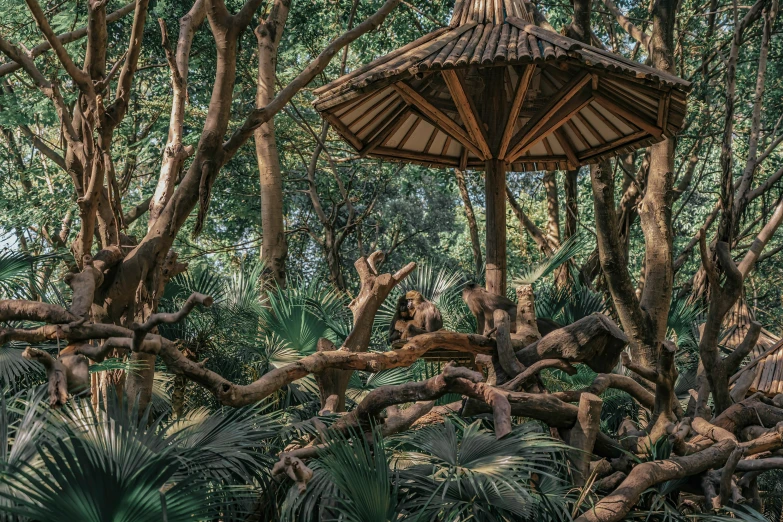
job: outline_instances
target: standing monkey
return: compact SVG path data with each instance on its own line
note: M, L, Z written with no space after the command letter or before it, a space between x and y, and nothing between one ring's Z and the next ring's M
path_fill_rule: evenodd
M464 288L462 292L462 299L468 306L472 314L476 317L477 323L477 333L485 335L495 328L493 316L494 311L500 309L505 310L509 316L512 334L516 332L516 323L517 305L512 301L504 296L500 296L489 292L480 286L474 283L468 283Z

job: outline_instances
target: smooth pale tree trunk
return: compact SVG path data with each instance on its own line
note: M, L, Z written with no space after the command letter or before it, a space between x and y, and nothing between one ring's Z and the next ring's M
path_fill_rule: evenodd
M477 223L474 211L467 188L463 171L459 169L455 169L455 175L460 193L465 209L466 218L470 234L473 256L475 267L475 273L480 274L483 264L483 260Z
M261 257L265 264L265 272L272 276L279 286L284 286L286 277L285 266L288 251L283 218L283 190L279 156L275 136L275 120L271 119L254 131L255 148L260 178L262 237ZM278 46L283 30L283 24L274 19L260 24L255 32L258 43L258 69L256 103L257 108L265 106L275 97L275 76Z

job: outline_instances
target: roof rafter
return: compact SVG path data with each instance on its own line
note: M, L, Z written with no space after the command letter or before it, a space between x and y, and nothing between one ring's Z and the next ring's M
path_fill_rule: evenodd
M590 84L591 74L584 72L572 80L553 96L549 103L540 110L514 137L511 142L510 151L506 156L506 161L512 161L526 150L551 133L565 121L593 100L593 92Z
M520 77L508 115L500 145L498 157L504 158L512 138L515 125L519 116L522 106L529 90L536 67L532 64L527 66Z
M452 119L428 101L405 82L398 82L392 86L405 100L409 105L414 106L431 120L434 125L441 128L441 130L462 144L477 156L482 157L483 155L479 148L471 140L467 132Z
M442 75L461 118L474 141L475 141L483 154L484 159L489 159L491 155L487 137L484 128L479 120L477 111L472 99L466 93L461 79L455 70L442 70Z

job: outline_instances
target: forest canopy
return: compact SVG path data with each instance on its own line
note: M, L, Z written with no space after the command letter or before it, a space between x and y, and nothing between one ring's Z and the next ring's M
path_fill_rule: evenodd
M0 381L0 520L83 521L439 520L612 522L622 520L783 520L783 315L781 311L783 192L783 50L778 0L737 1L523 0L0 0Z

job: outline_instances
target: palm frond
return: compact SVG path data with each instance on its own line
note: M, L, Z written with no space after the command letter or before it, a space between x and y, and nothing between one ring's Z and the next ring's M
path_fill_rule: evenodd
M358 403L370 392L382 386L396 386L414 380L408 368L401 367L382 371L377 373L353 372L346 395L348 398Z
M340 494L336 499L337 504L336 509L347 522L365 522L374 521L383 522L396 520L397 491L394 487L388 464L388 457L384 441L379 430L374 430L372 444L361 433L348 436L336 433L334 439L320 455L321 464L334 483Z
M527 268L513 279L514 286L531 284L548 275L575 256L586 253L592 248L592 241L588 236L581 234L574 234L563 243L560 248L542 262Z
M60 257L55 254L48 254L37 256L5 249L0 251L0 296L7 298L28 298L29 289L33 288L37 293L41 293L41 286L35 275L35 264L42 261L54 260Z
M0 386L3 388L15 388L18 383L23 381L27 382L42 378L44 374L42 366L36 362L24 358L22 355L23 350L12 346L4 346L0 348Z

